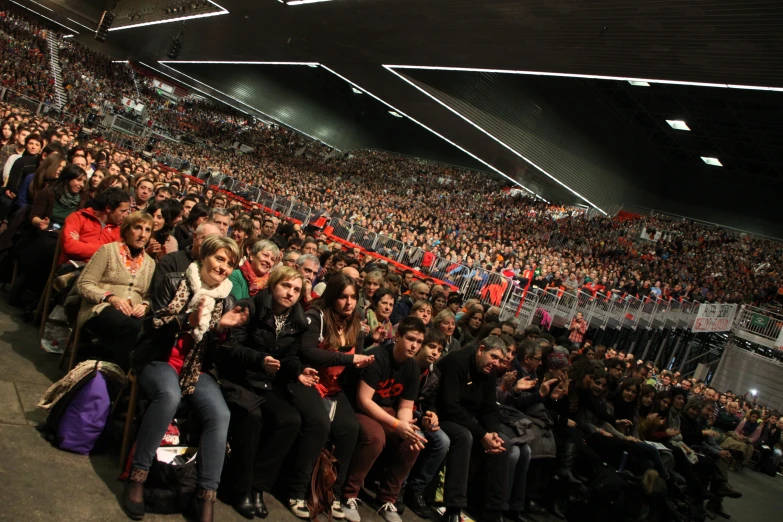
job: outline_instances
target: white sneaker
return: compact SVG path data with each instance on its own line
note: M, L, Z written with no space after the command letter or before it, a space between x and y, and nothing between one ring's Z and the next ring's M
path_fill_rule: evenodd
M339 499L335 499L331 506L331 517L334 519L341 520L346 518L346 515L342 508L341 503Z
M391 502L387 502L381 506L381 508L377 511L386 522L402 522L402 520L398 513L395 505Z
M289 509L297 518L309 520L311 519L311 514L304 499L289 499Z
M342 510L348 522L361 522L361 517L358 511L358 498L347 498L342 506Z

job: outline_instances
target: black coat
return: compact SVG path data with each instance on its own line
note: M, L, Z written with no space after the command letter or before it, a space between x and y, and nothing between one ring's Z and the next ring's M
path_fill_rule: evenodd
M274 314L272 307L271 289L265 289L249 299L242 300L237 304L248 308L249 318L247 324L232 329L230 339L222 345L217 365L220 378L224 385L228 383L257 391L283 388L300 375L303 368L299 361L298 354L302 335L307 327L303 307L297 302L291 310L289 319L281 332L276 334ZM268 355L280 361L280 369L274 374L268 374L264 369L264 360Z
M160 285L151 296L151 308L152 314L148 315L143 324L141 340L131 355L131 362L134 370L138 376L145 365L155 361L168 362L179 335L184 332L191 330L188 320L188 314L185 308L177 315L175 319L157 328L153 322L154 318L159 316L168 306L173 301L178 288L183 280L188 281L185 272L174 272L167 275ZM217 332L209 330L202 338L201 343L206 343L205 351L202 360L202 372L210 372L214 366L215 355L219 340ZM217 299L215 309L224 313L231 310L235 305L235 299L230 295L224 299ZM193 293L188 283L188 301L192 297Z

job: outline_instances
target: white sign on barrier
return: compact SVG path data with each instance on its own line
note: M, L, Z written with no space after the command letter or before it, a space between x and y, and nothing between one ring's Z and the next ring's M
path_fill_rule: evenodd
M775 346L778 350L783 350L783 328L781 328L781 331L776 341Z
M701 304L698 310L698 314L694 322L692 329L693 332L715 332L730 331L737 309L737 304Z

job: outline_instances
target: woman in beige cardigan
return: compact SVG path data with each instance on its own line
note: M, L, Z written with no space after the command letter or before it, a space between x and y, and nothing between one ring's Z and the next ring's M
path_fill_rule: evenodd
M135 346L142 327L142 319L149 310L148 294L156 263L144 250L152 232L153 218L145 212L136 212L125 219L120 228L121 241L105 244L95 253L86 266L77 283L77 289L83 300L77 322L102 340L106 351L104 359L114 362L127 371L130 367L130 352Z

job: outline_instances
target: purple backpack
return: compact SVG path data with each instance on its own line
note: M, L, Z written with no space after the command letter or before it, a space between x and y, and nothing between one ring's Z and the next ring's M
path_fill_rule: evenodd
M110 414L111 402L107 382L102 373L98 371L71 399L61 417L57 427L55 444L61 449L84 455L88 455L93 449L98 439L105 429Z

